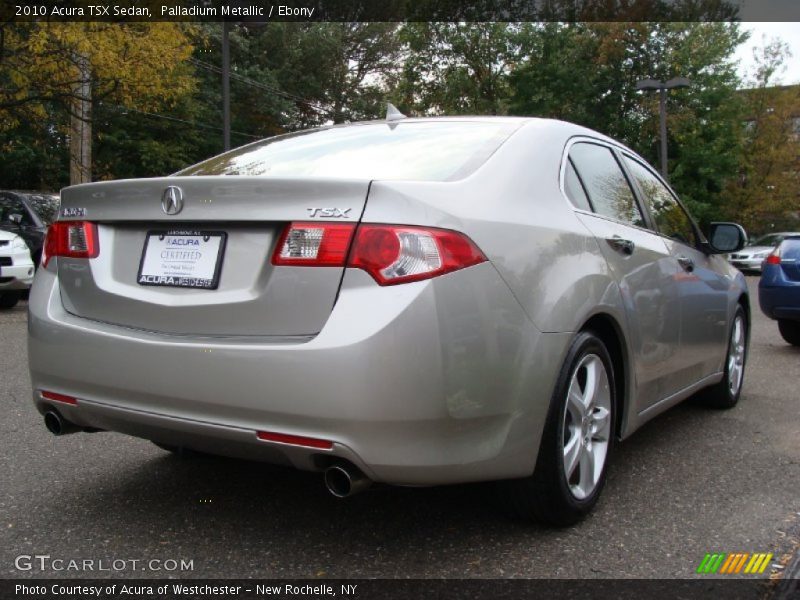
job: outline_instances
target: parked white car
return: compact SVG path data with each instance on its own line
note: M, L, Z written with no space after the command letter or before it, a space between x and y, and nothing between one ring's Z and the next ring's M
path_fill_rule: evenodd
M34 277L35 268L27 245L21 237L12 233L0 230L0 309L11 309L18 303L21 293L30 288Z
M743 271L748 271L761 272L763 262L767 257L786 237L800 235L800 232L782 232L768 234L755 239L739 252L728 255L728 260L737 268Z

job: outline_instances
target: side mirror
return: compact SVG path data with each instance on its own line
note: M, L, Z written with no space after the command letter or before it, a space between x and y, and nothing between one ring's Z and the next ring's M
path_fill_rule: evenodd
M18 226L21 224L22 220L22 215L17 213L13 213L8 215L8 221Z
M721 254L735 252L742 249L745 245L747 241L747 235L744 229L741 225L735 223L721 222L715 222L710 224L709 235L709 244L712 254Z

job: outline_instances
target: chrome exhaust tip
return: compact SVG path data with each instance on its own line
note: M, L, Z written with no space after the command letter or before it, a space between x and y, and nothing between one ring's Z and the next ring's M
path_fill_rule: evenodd
M345 464L339 464L327 468L324 473L324 480L327 490L334 496L338 498L344 498L355 494L365 490L371 485L372 481L368 478L359 470L353 466Z
M44 416L44 422L47 429L49 431L54 435L59 436L82 431L82 428L64 419L55 411L48 411Z

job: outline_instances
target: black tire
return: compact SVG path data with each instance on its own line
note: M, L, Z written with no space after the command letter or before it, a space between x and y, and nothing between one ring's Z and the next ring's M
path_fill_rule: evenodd
M0 309L6 310L15 307L19 301L20 297L19 292L15 291L9 291L0 293Z
M745 311L741 305L737 305L728 335L728 343L725 361L724 375L721 381L701 391L697 396L700 403L710 408L723 409L733 408L738 403L743 385L745 369L748 352L749 325ZM732 377L730 367L730 359L732 350L734 346L735 326L737 320L741 320L742 327L743 353L741 360L741 376L737 386L732 386Z
M783 319L778 321L778 325L781 336L786 342L794 346L800 346L800 321L784 320Z
M498 499L503 507L512 517L527 520L534 520L545 525L559 527L569 526L583 519L593 508L597 502L604 486L614 443L617 400L612 360L603 341L591 331L585 331L578 334L572 342L559 375L543 432L535 469L532 476L522 479L498 482ZM607 445L601 472L592 492L580 499L573 493L564 463L565 441L568 420L567 399L570 386L584 360L598 357L605 370L609 397ZM577 433L570 431L571 436Z

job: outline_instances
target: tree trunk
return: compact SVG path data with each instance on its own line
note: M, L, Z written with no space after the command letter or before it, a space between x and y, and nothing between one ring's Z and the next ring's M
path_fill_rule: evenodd
M81 55L76 55L75 60L79 74L79 80L74 87L70 110L70 185L90 182L92 177L91 170L92 155L91 150L92 137L91 132L91 72L88 57Z

